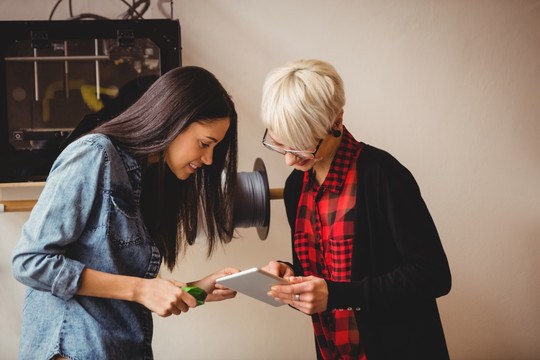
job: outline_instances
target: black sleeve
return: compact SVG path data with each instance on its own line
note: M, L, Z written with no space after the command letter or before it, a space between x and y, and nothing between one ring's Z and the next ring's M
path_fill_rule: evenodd
M297 170L293 170L287 179L285 184L283 196L286 210L287 217L291 231L291 247L293 263L291 267L297 277L303 275L303 270L294 249L294 240L297 206L300 199L303 181L303 172Z
M421 196L419 188L411 173L396 160L384 151L376 150L374 156L367 156L358 162L359 181L358 186L357 217L358 221L355 233L355 246L359 246L353 261L365 267L361 277L349 283L327 281L329 289L328 308L343 308L352 307L371 312L382 312L414 306L430 301L449 292L451 285L451 279L449 265L432 218Z

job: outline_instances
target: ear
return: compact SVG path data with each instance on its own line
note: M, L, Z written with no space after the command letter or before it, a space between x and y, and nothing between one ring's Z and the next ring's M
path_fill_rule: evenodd
M342 109L338 114L335 120L333 127L333 129L341 130L343 121L343 116L344 110Z

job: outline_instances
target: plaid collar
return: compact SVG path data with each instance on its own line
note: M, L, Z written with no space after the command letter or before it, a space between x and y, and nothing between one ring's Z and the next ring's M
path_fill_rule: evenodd
M344 126L342 139L335 156L330 167L330 169L323 183L320 187L317 186L315 181L313 181L313 172L311 171L305 175L310 177L313 190L320 189L327 189L332 192L339 194L342 189L349 170L351 165L358 155L363 146L363 143L357 141Z

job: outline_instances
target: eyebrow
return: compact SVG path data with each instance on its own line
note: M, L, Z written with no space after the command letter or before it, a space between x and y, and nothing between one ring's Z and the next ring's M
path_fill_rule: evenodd
M205 136L205 138L209 139L214 142L218 142L218 140L214 138L209 136Z

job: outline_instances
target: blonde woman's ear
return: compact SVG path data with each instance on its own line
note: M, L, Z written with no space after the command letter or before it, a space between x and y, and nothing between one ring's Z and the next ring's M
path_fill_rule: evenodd
M339 128L342 124L343 120L343 116L344 110L342 109L338 114L335 121L334 126L337 126Z
M333 126L332 132L332 136L338 138L340 137L342 133L341 129L343 120L343 116L344 110L342 109L336 118L335 122Z

